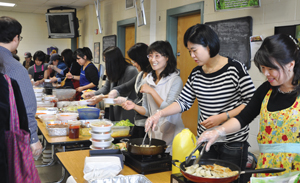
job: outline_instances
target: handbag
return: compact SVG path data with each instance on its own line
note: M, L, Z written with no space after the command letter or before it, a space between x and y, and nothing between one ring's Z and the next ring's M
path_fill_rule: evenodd
M10 130L5 132L5 139L7 151L8 161L8 178L10 183L39 183L41 182L36 168L30 146L30 135L27 131L20 129L19 122L19 118L16 103L12 86L10 78L6 74L4 76L8 83L9 92L10 114Z

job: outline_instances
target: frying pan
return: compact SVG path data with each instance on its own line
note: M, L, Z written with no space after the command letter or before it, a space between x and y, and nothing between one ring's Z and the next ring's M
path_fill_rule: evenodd
M196 176L185 172L185 167L191 166L195 160L196 159L192 160L186 165L186 162L181 162L178 160L172 160L172 164L180 169L180 170L184 177L191 181L198 183L220 183L220 182L224 183L228 183L232 182L238 178L240 174L257 173L273 173L285 171L285 169L283 168L270 168L251 170L241 171L239 167L236 165L230 162L221 160L213 159L201 159L198 164L201 165L211 165L215 164L226 167L230 168L232 171L236 171L240 172L237 175L229 177L221 178L209 178ZM180 167L176 166L176 162L180 162Z
M152 139L151 141L151 145L155 145L155 147L140 147L141 143L142 145L143 138L132 138L134 139L130 139L126 140L128 152L135 155L155 155L164 153L167 147L166 142L162 140L156 139ZM149 138L148 138L146 139L145 140L145 145L149 144ZM123 140L124 142L124 139ZM135 146L136 145L138 146Z

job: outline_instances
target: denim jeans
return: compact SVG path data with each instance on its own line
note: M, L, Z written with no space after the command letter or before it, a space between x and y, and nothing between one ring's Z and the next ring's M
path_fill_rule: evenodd
M247 141L243 142L239 142L223 143L219 143L211 146L209 151L208 152L204 152L202 157L200 158L207 159L218 159L230 162L235 164L240 167L241 171L245 170L248 156L248 149L249 145ZM233 182L236 183L244 183L243 180L244 176L240 174L240 178Z

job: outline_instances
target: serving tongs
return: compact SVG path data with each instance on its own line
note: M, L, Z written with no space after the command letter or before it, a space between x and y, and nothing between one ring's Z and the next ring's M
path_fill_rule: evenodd
M149 148L151 145L152 136L151 127L146 133L143 139L141 146L143 147L144 146L146 137L149 131L150 131L150 133L149 138L150 136L149 141Z
M199 143L196 147L191 153L188 157L186 161L185 162L186 165L188 165L193 155L200 147L201 146L204 144L204 145L198 157L194 162L194 165L197 160L197 164L198 163L202 155L206 145L206 143L204 142L201 143Z

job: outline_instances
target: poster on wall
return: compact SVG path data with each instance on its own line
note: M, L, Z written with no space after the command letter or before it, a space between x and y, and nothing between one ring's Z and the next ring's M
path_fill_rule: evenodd
M229 10L233 9L248 8L256 8L261 6L260 0L214 0L215 11Z
M95 64L99 64L100 62L100 42L95 42L94 45L94 62Z
M300 25L296 25L295 37L298 41L299 43L300 41Z

